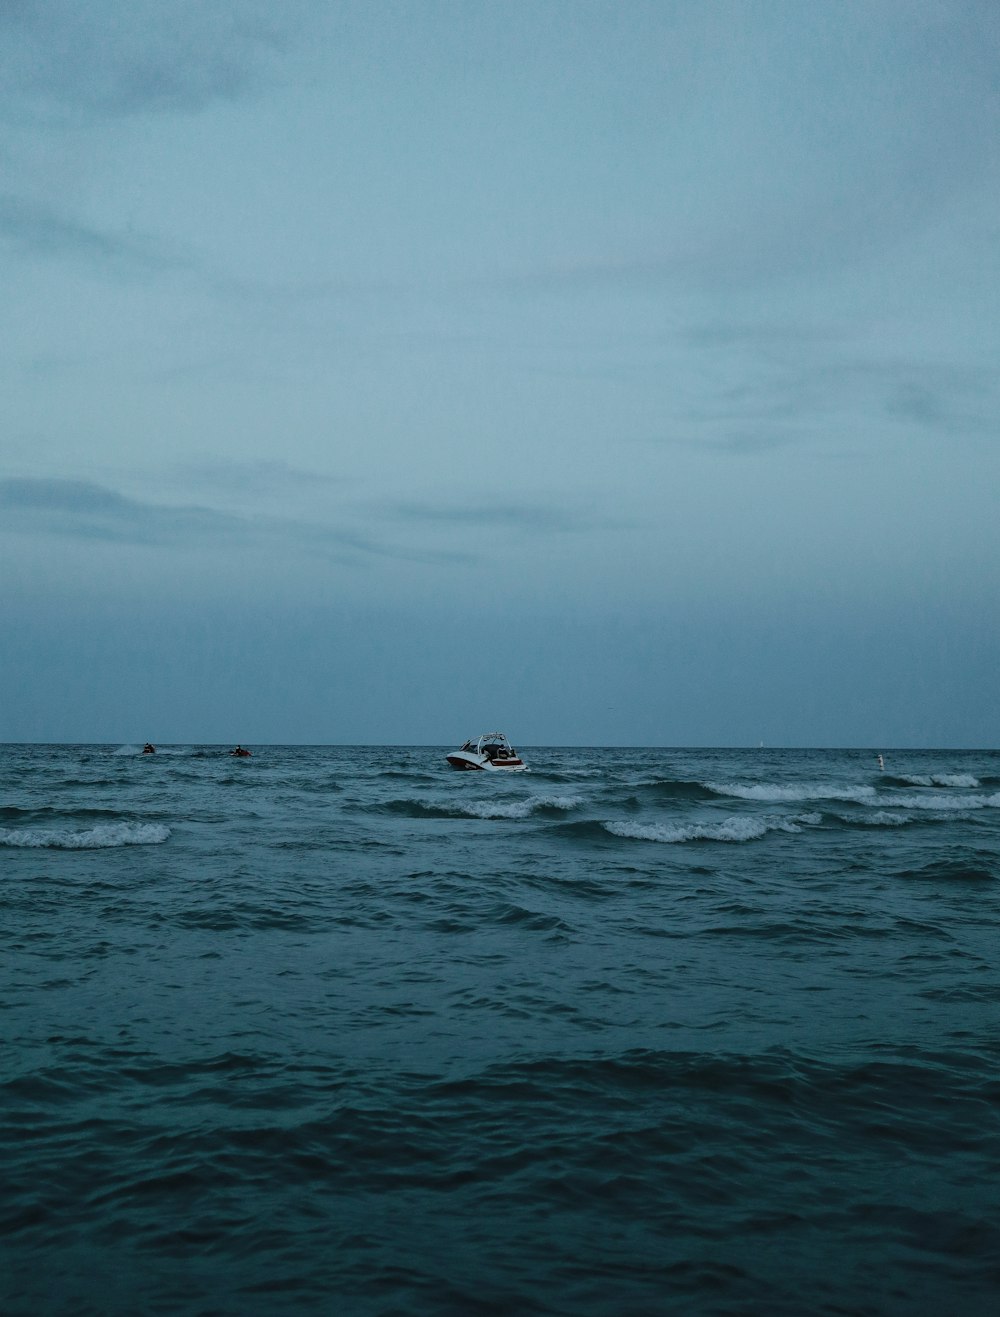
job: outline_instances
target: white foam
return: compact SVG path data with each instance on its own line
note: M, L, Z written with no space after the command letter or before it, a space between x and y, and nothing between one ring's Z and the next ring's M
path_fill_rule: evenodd
M496 802L482 801L480 802L469 802L456 807L456 812L469 817L484 819L526 819L532 812L530 803L523 801L504 804Z
M975 777L969 774L897 774L899 780L913 786L931 787L935 786L961 788L975 788L980 786L980 781Z
M82 849L114 848L131 845L145 845L160 844L166 841L170 835L170 829L164 825L116 823L99 825L89 830L79 831L52 829L0 829L0 846L28 848Z
M935 812L953 812L991 808L1000 808L1000 792L989 795L940 795L936 793L925 795L906 795L883 797L877 803L889 806L893 809L916 810L925 810Z
M733 843L755 840L772 831L801 832L800 822L807 822L816 816L802 816L800 820L790 819L754 819L732 816L719 823L690 824L686 825L636 822L632 821L608 821L601 824L610 834L626 838L672 844L703 840Z
M484 819L527 819L538 809L546 808L570 811L582 803L582 796L534 796L523 800L503 803L492 800L472 801L458 806L458 812L472 817Z
M774 802L790 802L814 800L832 800L849 801L861 804L870 803L876 795L874 787L861 785L846 787L821 783L806 783L789 786L774 784L745 785L737 783L722 783L706 782L706 787L717 794L753 801Z
M912 816L895 813L885 810L878 810L864 817L863 821L865 825L875 826L896 827L904 826L913 822ZM853 823L856 821L846 816L841 816L844 823Z

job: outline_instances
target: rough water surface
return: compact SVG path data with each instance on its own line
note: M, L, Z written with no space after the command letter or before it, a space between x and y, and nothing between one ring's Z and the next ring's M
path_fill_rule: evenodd
M927 751L849 751L526 749L528 774L451 773L439 748L259 747L243 762L210 747L0 746L0 1309L7 1314L720 1314L994 1314L1000 1289L1000 752Z

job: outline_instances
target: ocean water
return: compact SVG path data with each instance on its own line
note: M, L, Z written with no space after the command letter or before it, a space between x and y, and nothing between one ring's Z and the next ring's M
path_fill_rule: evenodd
M869 1314L995 1314L1000 1299L1000 752L884 751L822 751L520 748L532 771L516 776L451 772L439 747L255 747L252 760L231 760L224 747L0 746L0 1309L6 1314Z

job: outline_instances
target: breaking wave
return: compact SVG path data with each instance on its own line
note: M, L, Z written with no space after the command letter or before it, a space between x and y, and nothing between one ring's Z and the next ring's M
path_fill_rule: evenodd
M865 804L872 802L877 794L874 787L862 785L846 787L822 783L804 783L792 786L765 783L750 785L710 782L705 784L708 790L716 795L752 801L782 803L815 800L834 800Z
M959 788L976 788L981 786L980 780L971 774L951 773L953 774L901 774L887 776L884 780L887 784L897 786L905 786Z
M880 793L875 787L864 785L839 786L825 783L804 783L793 785L766 783L746 785L740 783L710 782L705 785L718 796L764 803L788 803L829 800L865 806L886 807L893 810L961 811L1000 807L1000 792L989 794L954 794L954 788L977 782L970 775L948 775L947 785L950 790L942 791L929 786L925 792L904 793L891 790ZM920 787L925 784L914 782L908 785Z
M718 823L669 824L628 821L609 821L602 825L606 831L616 836L637 840L674 844L698 841L713 841L735 843L756 840L773 831L800 833L804 826L813 826L820 820L818 815L807 815L794 818L743 818L732 816Z
M887 810L878 810L873 813L857 817L838 816L839 821L846 826L863 828L876 827L901 827L912 824L918 821L910 814L900 814Z
M533 796L525 799L504 801L486 799L452 802L445 804L409 798L393 800L375 807L375 812L393 814L416 819L426 818L449 819L461 818L522 820L538 816L557 815L574 810L584 801L581 796Z
M116 823L100 825L81 831L58 829L0 829L0 846L20 848L81 849L101 849L137 845L151 845L164 843L170 837L170 829L164 825Z
M893 809L912 810L922 810L953 813L992 808L1000 808L1000 791L991 795L941 795L937 793L925 795L895 795L879 797L879 803L887 805Z

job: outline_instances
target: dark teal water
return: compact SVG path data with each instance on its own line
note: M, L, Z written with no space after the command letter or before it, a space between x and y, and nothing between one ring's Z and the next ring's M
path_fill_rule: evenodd
M450 772L439 749L258 747L247 762L213 748L0 747L0 1310L7 1314L805 1314L994 1314L1000 1283L1000 753L886 752L884 772L870 751L522 750L533 771L514 777Z

